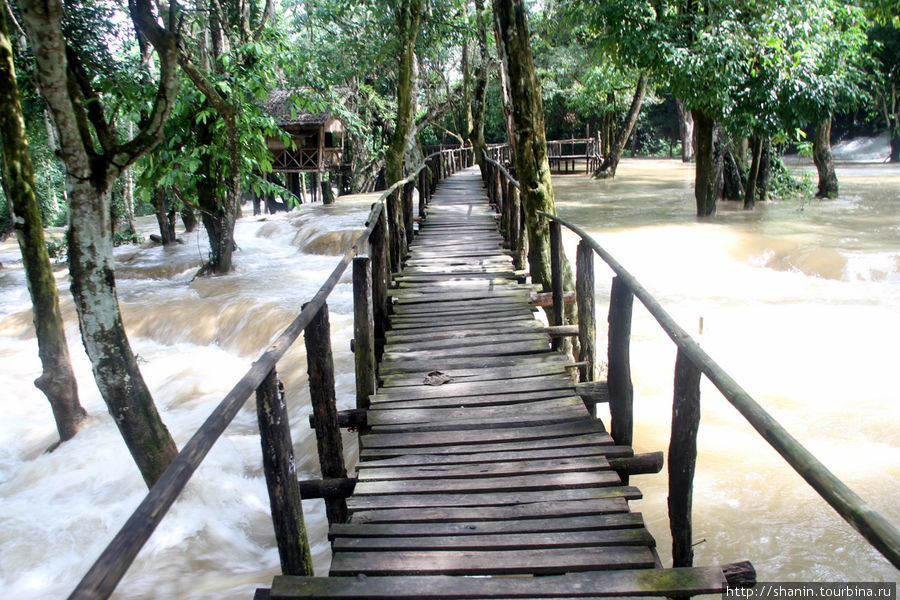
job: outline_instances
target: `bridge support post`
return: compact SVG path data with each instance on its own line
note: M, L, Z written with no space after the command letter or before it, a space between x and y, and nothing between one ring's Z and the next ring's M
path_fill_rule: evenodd
M402 186L402 210L404 225L407 254L409 245L413 240L415 231L414 226L414 213L412 195L414 187L414 182L410 181Z
M633 389L630 364L630 338L634 295L632 291L618 275L612 281L609 311L608 348L608 384L610 400L611 426L611 435L617 444L631 446L633 437Z
M552 307L552 315L553 321L552 325L557 326L565 325L564 312L564 296L563 251L561 229L559 222L551 220L549 224L550 236L551 264L551 289L553 302ZM562 338L554 338L551 343L554 349L558 349L562 342Z
M386 200L387 210L387 216L389 223L389 253L390 265L391 273L398 273L401 269L406 256L406 249L407 245L406 234L404 224L404 217L401 198L402 191L395 188L388 196Z
M327 304L324 304L306 328L304 337L307 353L309 387L314 416L319 460L323 479L346 478L347 474L343 456L342 438L339 425L334 386L334 370L330 338L330 328ZM329 523L343 523L349 518L345 498L331 498L325 500L326 513Z
M524 243L525 239L523 223L524 219L519 191L511 181L508 182L511 214L510 247L513 253L513 258L515 269L520 270L524 268L524 262L525 250Z
M375 341L373 313L373 294L371 268L371 259L367 257L356 257L353 261L354 328L354 344L356 387L356 408L361 409L367 409L370 403L369 396L375 393L376 385Z
M579 360L583 363L580 369L580 378L582 382L594 381L595 377L596 351L596 323L594 289L595 285L594 270L594 253L592 248L585 240L581 240L578 245L576 259L576 297L579 333L580 356Z
M296 471L288 415L280 382L278 381L276 372L273 368L256 390L256 401L264 469L270 501L271 511L282 571L286 575L313 576L313 564L302 510L300 489Z
M501 215L500 223L499 223L502 235L506 235L505 228L505 224L502 215L504 215L505 207L505 187L502 175L497 168L495 171L494 184L494 205L499 215Z
M385 212L382 208L378 215L378 221L370 236L370 247L369 254L371 258L373 313L375 339L385 339L385 333L388 328L389 305L388 286L390 281L388 247L386 233L386 219ZM376 358L380 358L381 350L376 347Z
M697 439L700 417L700 387L701 371L679 348L677 355L675 369L673 408L670 443L668 457L669 488L668 505L672 544L673 567L691 567L693 560L692 518L692 504L693 482L697 452Z

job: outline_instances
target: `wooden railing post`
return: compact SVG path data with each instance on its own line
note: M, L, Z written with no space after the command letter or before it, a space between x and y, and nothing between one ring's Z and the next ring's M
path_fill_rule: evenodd
M503 214L504 206L504 191L505 187L503 174L498 169L494 184L495 185L494 202L497 212L501 215ZM501 219L501 229L502 227L502 217Z
M401 272L403 261L406 255L406 234L404 224L404 217L401 199L401 190L395 188L387 197L386 202L388 211L389 231L389 253L391 274Z
M596 324L594 290L595 285L594 274L594 251L584 239L578 243L576 259L576 298L579 332L580 360L583 364L580 368L580 380L584 382L593 381L595 377L594 371L596 362Z
M668 461L669 484L668 505L672 543L673 567L690 567L693 562L692 515L692 504L693 482L697 452L697 439L700 417L700 387L701 371L679 348L675 366L673 408Z
M499 221L499 227L501 234L508 246L509 236L509 202L507 180L505 176L501 175L498 182L498 187L499 199L498 203Z
M313 576L313 564L302 510L300 489L295 464L288 415L281 386L273 368L255 391L264 470L270 500L271 512L283 575Z
M417 178L418 200L418 217L423 220L426 216L427 204L427 169L425 167L419 171Z
M550 221L549 225L550 233L551 267L551 289L553 302L552 311L552 325L557 326L565 325L564 317L563 260L563 252L561 226L557 221ZM562 339L557 337L552 339L552 346L555 350L561 345Z
M314 417L320 467L323 479L346 478L347 473L344 461L341 433L339 425L334 386L334 370L330 338L330 329L327 304L324 304L306 328L304 337L306 345L310 394ZM325 501L328 523L341 523L347 520L348 512L345 498L327 498Z
M633 292L619 276L613 278L610 298L608 340L608 385L610 401L611 425L611 434L616 444L630 446L633 438L633 389L630 364L630 344L633 303Z
M353 261L354 330L354 347L356 386L356 407L360 409L367 409L369 405L369 397L375 393L376 383L375 340L373 313L373 297L372 292L371 261L369 257L356 257Z
M411 180L402 186L402 205L404 221L404 229L406 233L407 252L408 250L408 245L412 243L415 234L414 221L414 215L412 195L414 184Z
M390 282L389 263L389 252L386 234L386 218L385 211L383 208L379 213L377 223L369 237L372 274L372 287L374 334L376 339L385 339L385 333L388 327L389 312L390 308L389 302L388 289ZM376 356L380 359L380 351L376 348Z
M515 187L514 183L510 180L509 185L510 209L511 217L510 248L513 254L514 267L518 270L524 269L524 239L525 237L523 223L524 218L521 203L519 189Z

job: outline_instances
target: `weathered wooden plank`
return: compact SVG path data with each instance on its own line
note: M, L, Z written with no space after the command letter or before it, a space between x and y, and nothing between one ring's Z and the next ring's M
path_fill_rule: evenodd
M421 261L431 259L439 259L443 260L461 258L467 259L478 258L479 260L487 258L496 258L502 260L509 260L508 254L498 247L483 249L473 247L469 248L453 249L445 247L435 250L427 249L426 251L427 246L419 246L416 250L411 253L411 260Z
M412 304L403 304L395 306L397 317L405 316L424 315L431 317L448 314L469 313L476 310L484 312L505 311L516 309L531 313L531 308L515 298L491 298L481 295L467 300L459 300Z
M421 313L405 313L396 315L392 321L392 327L397 330L406 329L419 329L424 328L429 331L440 331L448 329L467 329L479 327L494 327L500 324L512 326L528 326L535 319L530 310L523 310L518 307L498 308L493 312L489 310L479 310L473 306L473 310L461 313L457 312L440 315Z
M557 364L535 364L528 367L500 367L453 369L445 373L454 382L459 383L482 382L540 377L551 375L561 375L566 373L566 368L562 362ZM382 378L382 389L397 387L402 387L421 384L429 372L387 375ZM584 393L575 388L582 398Z
M436 285L452 287L457 283L473 282L478 281L499 283L502 282L514 282L518 279L514 273L510 272L506 274L482 273L474 273L467 275L450 275L441 273L423 274L417 274L405 271L395 276L395 281L402 287L408 287L421 284Z
M623 497L554 502L536 502L503 506L451 507L417 508L413 509L395 508L355 511L351 519L351 523L403 523L427 521L433 523L448 522L494 520L524 520L554 517L568 517L597 515L628 512L628 503Z
M545 460L523 460L482 464L446 465L434 464L419 466L372 468L363 463L359 467L358 481L381 480L396 480L459 477L485 477L499 475L552 473L570 471L583 471L606 470L610 468L608 460L602 456L596 457L560 458Z
M418 281L410 282L400 279L399 286L394 292L414 291L419 294L430 294L465 291L523 291L524 289L516 280L492 277L493 278L464 278L446 279L431 281Z
M422 447L473 444L508 441L513 442L522 442L528 440L554 439L592 433L597 434L606 434L603 425L598 421L586 421L581 422L542 426L513 428L493 431L471 431L447 433L437 432L432 433L370 434L363 437L365 448L383 448Z
M450 522L376 523L350 523L334 524L329 530L329 538L333 539L341 537L376 537L445 536L492 535L514 533L539 533L551 531L589 531L640 528L645 527L642 515L638 513L620 512L585 516L525 519L519 520L484 520L468 522Z
M517 333L511 332L501 334L472 335L464 338L447 337L430 340L411 340L399 339L391 342L386 348L391 352L416 352L426 350L440 350L461 348L467 348L473 346L494 345L531 342L536 344L547 345L549 341L548 336L542 332L526 332Z
M535 475L518 475L463 479L410 480L398 481L359 481L354 492L355 496L395 494L415 494L469 492L475 493L483 492L545 490L557 488L576 489L581 487L610 486L619 485L621 481L617 473L609 471L596 471L598 472L546 473Z
M513 283L502 285L493 284L489 285L477 285L477 279L475 285L461 285L449 287L433 286L402 287L391 290L390 295L400 301L409 300L411 304L413 300L443 302L448 298L452 300L458 295L460 300L479 299L490 297L496 298L507 297L517 299L530 296L531 290Z
M583 488L479 493L473 492L457 493L409 494L393 494L366 496L353 496L347 499L348 507L353 511L371 509L437 507L493 506L514 505L535 502L558 502L615 498L624 498L628 500L640 499L642 495L638 488L630 486L601 486Z
M386 360L395 360L418 359L439 360L445 358L466 356L470 357L477 356L498 356L515 354L538 353L550 351L549 344L543 340L533 340L509 343L499 346L495 344L477 345L466 348L452 348L424 351L391 351L386 348L385 355Z
M571 422L590 417L582 403L573 398L563 398L547 401L552 402L567 401L554 410L524 408L534 403L474 408L428 409L409 409L416 412L420 410L430 410L450 413L449 417L442 419L420 419L416 417L398 418L398 422L368 423L373 433L406 432L435 432L507 428L556 424ZM378 411L385 414L399 412L395 410ZM504 414L497 414L500 409L504 410Z
M592 445L610 449L615 448L628 449L628 456L632 453L630 447L614 446L612 438L608 434L593 433L591 434L553 437L545 439L514 440L469 444L450 444L425 448L394 446L388 446L376 448L366 447L360 451L361 458L365 459L373 457L394 457L420 451L430 454L447 455L468 453L499 452Z
M407 343L452 338L465 338L490 335L498 335L510 333L539 333L543 331L541 324L534 320L516 322L487 323L487 325L478 327L462 327L457 325L440 328L430 328L420 331L391 331L386 333L386 340L389 345L396 340L400 343Z
M396 306L396 313L391 320L392 324L397 325L405 323L418 323L433 327L454 326L461 328L468 322L489 322L492 316L495 322L504 318L517 317L523 317L530 321L535 317L528 307L524 307L519 303L510 303L498 302L494 305L488 302L437 307L431 306L426 309L412 305Z
M566 398L520 402L513 405L503 405L472 408L468 406L458 407L419 409L401 409L391 408L391 402L382 403L377 410L370 411L367 416L368 425L376 425L430 423L444 421L472 420L481 418L490 419L508 418L513 419L518 415L527 416L552 416L557 413L582 418L588 417L582 403L574 396Z
M561 460L584 457L624 458L633 455L632 447L616 446L577 446L570 447L504 452L491 452L468 454L450 454L446 455L432 454L408 454L392 458L369 460L359 463L358 468L414 467L419 466L444 465L463 465L470 464L483 465L498 462L544 460Z
M271 591L271 600L292 600L298 598L330 598L370 600L412 599L431 600L457 600L463 598L493 600L533 598L538 599L559 598L564 593L565 597L585 599L636 596L680 596L721 593L726 589L726 579L720 566L690 568L588 572L540 577L488 577L464 578L448 576L342 577L304 577L276 576Z
M410 409L447 408L501 406L533 401L572 397L571 390L562 388L509 394L501 393L478 396L445 397L425 398L376 403L372 408L379 409Z
M523 426L533 426L566 423L585 418L585 415L577 412L573 409L567 409L566 413L555 414L547 413L518 415L514 418L502 417L487 417L480 419L461 419L444 422L434 422L399 424L376 425L370 429L376 433L427 432L449 432L467 430L502 429Z
M366 574L371 575L463 574L470 575L553 574L591 570L616 569L651 569L655 566L653 553L650 549L641 547L602 547L596 548L561 549L542 549L498 552L484 551L400 551L384 553L352 552L339 552L334 554L330 571L331 576Z
M427 373L433 370L468 368L517 367L528 368L534 364L553 365L563 365L570 364L570 359L563 354L552 352L515 356L496 356L458 357L445 360L440 366L428 360L385 361L380 364L379 369L381 375L404 373Z
M383 391L376 394L371 398L372 402L376 402L388 404L394 401L413 399L445 397L459 397L500 393L506 393L511 394L521 392L561 389L567 390L574 396L574 388L571 378L564 376L545 376L537 378L525 378L517 380L478 382L464 382L456 383L452 381L439 386L416 385L392 388L388 391Z
M631 529L596 531L578 531L485 535L433 536L399 537L377 537L336 538L333 544L333 551L338 552L378 551L383 552L393 552L411 550L443 550L447 551L460 550L520 550L550 548L586 548L606 546L640 546L653 547L655 542L647 529Z

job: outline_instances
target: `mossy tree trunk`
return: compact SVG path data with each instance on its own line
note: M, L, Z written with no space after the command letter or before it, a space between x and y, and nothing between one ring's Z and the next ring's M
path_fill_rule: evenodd
M133 0L129 6L135 29L156 48L158 73L157 91L152 108L141 122L136 136L121 142L113 126L108 120L103 101L87 71L74 52L67 52L68 40L64 37L62 23L64 11L61 0L20 0L22 15L35 59L35 75L55 121L61 158L66 165L69 206L68 246L71 287L83 340L99 390L147 485L152 486L177 453L175 443L159 416L126 335L117 299L112 251L112 225L110 217L110 188L122 172L161 140L164 125L177 92L176 34L158 23L151 0ZM163 20L175 23L174 12Z
M4 15L0 15L0 137L2 141L2 175L3 187L20 248L33 308L33 318L43 372L34 383L46 396L50 403L61 441L66 441L74 436L87 414L79 402L77 386L70 359L64 325L59 306L58 293L49 258L35 189L34 172L14 69L12 48Z
M385 178L387 187L404 178L403 163L406 152L408 138L414 122L413 105L415 45L423 9L422 0L400 0L396 14L397 40L399 48L397 80L397 114L392 141L386 153Z
M523 0L493 0L496 29L499 34L502 59L505 64L510 94L515 144L514 162L526 218L529 264L532 280L546 291L550 291L551 277L549 222L537 212L556 214L548 157L541 88L535 72L524 4ZM574 280L568 262L564 260L567 289L574 289Z
M698 217L714 216L716 212L716 204L722 184L723 163L720 143L718 143L719 131L718 124L702 110L694 109L692 113L695 125L696 144L695 195Z
M830 139L832 119L830 115L818 124L813 144L813 157L818 173L818 187L816 196L820 198L837 198L839 191L839 186L835 168Z
M175 227L175 214L174 209L166 210L166 193L165 189L161 187L157 187L153 192L152 201L156 218L160 233L160 242L164 245L169 245L176 242Z
M594 176L600 178L614 178L621 155L633 131L639 116L648 81L647 73L640 73L630 107L623 125L618 131L615 142L605 156L600 166L596 169Z
M484 0L476 0L475 4L476 8L478 55L478 63L474 85L471 108L472 120L468 136L473 149L475 159L482 172L482 176L485 176L483 157L483 153L486 147L484 131L485 123L485 102L490 70L490 57L488 51L487 39L488 17L485 13Z
M694 124L691 112L685 108L684 103L680 100L676 98L676 107L679 119L679 131L682 145L681 156L683 162L690 162L694 160Z

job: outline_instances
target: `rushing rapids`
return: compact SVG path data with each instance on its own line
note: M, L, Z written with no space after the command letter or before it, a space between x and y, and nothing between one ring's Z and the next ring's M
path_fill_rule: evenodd
M844 193L835 202L803 201L762 204L752 214L724 204L713 222L698 223L692 213L691 167L672 161L623 161L615 181L597 182L578 175L558 177L555 184L561 214L580 223L619 258L753 395L838 475L894 523L900 521L900 445L895 358L900 329L899 169L880 165L848 165L839 169ZM189 282L207 252L204 234L183 235L184 245L117 249L117 284L129 334L164 420L180 445L327 276L337 257L367 215L371 197L302 208L286 215L239 220L235 274ZM23 274L14 239L0 245L0 347L4 385L0 451L0 591L18 598L63 597L68 593L146 492L95 388L80 344L64 268L57 274L82 401L92 416L82 432L53 453L43 452L56 438L48 403L31 383L40 371ZM884 580L896 578L896 571L823 503L710 387L704 386L695 510L696 564L711 564L725 557L750 557L764 580ZM249 402L207 459L119 587L120 598L247 598L278 571L253 408ZM633 342L637 451L666 449L675 349L640 308L635 315ZM300 477L317 477L315 441L306 419L309 412L303 344L298 344L278 366L287 392ZM348 278L329 299L339 409L353 405L351 292ZM666 561L665 475L639 477L646 498L634 506L644 513ZM303 504L319 575L326 571L329 558L323 505L311 500ZM607 300L609 279L598 269L598 308Z

